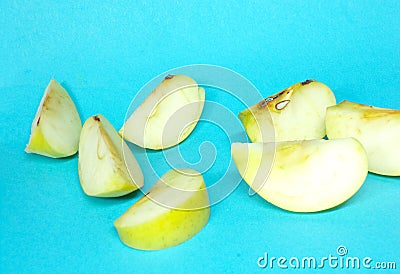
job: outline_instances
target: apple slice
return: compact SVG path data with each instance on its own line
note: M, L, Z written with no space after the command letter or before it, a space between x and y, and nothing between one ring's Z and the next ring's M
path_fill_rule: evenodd
M122 242L131 247L144 250L157 250L166 248L177 245L189 239L199 232L207 223L210 213L209 201L206 187L201 174L191 169L180 169L178 170L171 170L166 173L157 181L146 195L140 199L115 221L114 225Z
M339 104L328 108L326 118L326 127L327 135L330 139L348 137L353 137L360 141L367 153L369 164L369 171L382 175L395 176L400 176L400 110L381 108L345 101L344 101Z
M28 153L34 153L54 158L58 158L70 156L76 153L78 149L79 138L82 125L77 109L67 91L55 80L52 78L45 90L31 127L31 133L29 141L25 150Z
M90 196L103 197L115 197L127 194L143 186L144 180L141 169L130 149L114 128L104 116L99 114L88 118L82 129L79 145L78 170L81 186L85 193Z
M199 88L196 82L190 77L183 75L168 75L152 92L127 120L119 132L123 138L139 146L157 150L171 147L185 140L194 129L201 115L203 109L205 97L205 92L203 88Z
M295 84L276 94L266 98L257 104L239 113L238 116L244 126L249 137L252 142L273 142L324 138L325 134L325 125L324 120L327 107L336 104L336 99L329 87L322 83L312 80L305 80L307 81Z
M240 174L249 186L267 201L283 209L296 212L313 212L325 210L336 206L344 202L354 195L362 185L367 175L368 164L366 154L361 144L353 138L330 140L310 140L273 143L232 143L232 155Z

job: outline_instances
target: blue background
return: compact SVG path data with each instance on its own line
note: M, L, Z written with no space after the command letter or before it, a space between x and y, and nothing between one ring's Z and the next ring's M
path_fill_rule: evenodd
M370 174L360 191L350 200L336 209L314 214L297 214L284 211L269 204L257 196L248 197L248 188L244 182L226 199L213 206L210 221L200 233L184 244L163 251L145 252L128 248L120 242L111 223L141 196L140 192L119 199L99 199L85 196L80 187L77 172L77 157L57 160L23 153L29 138L31 124L44 89L52 76L65 86L75 101L83 121L97 113L102 113L118 128L122 125L125 113L135 93L152 78L172 68L195 63L215 64L234 70L246 77L266 96L305 79L314 78L329 85L339 101L345 99L378 106L400 109L400 1L235 1L215 3L217 1L91 1L85 4L65 1L42 1L0 1L0 142L1 214L0 273L115 272L143 273L160 272L260 272L273 270L257 268L257 258L267 252L272 256L310 256L321 257L336 253L338 245L346 245L350 256L370 257L377 261L396 261L399 269L400 259L400 179ZM197 141L227 142L217 128L207 131L195 130ZM223 153L230 153L228 143Z

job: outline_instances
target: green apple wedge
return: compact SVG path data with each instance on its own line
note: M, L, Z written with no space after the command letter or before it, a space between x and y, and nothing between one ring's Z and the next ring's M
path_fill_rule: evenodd
M128 210L115 221L114 225L122 242L132 248L144 250L159 250L177 245L189 239L199 232L207 224L210 214L210 206L206 187L202 175L196 171L189 169L178 169L166 172L153 186L148 193L131 206Z
M360 141L367 153L369 164L369 171L382 175L393 176L400 176L400 110L381 108L345 101L343 101L337 105L327 108L326 125L327 136L331 139L347 137L353 137Z
M79 145L78 170L79 177L82 188L85 193L90 196L101 197L118 197L129 193L143 186L144 182L144 178L140 167L132 152L127 145L107 119L103 115L99 114L87 119L82 128Z
M320 82L312 80L305 80L307 81L297 83L274 95L268 97L260 102L241 112L238 116L242 123L249 137L252 142L272 142L314 139L322 138L326 135L325 130L325 118L326 108L336 104L336 100L334 94L328 86Z
M54 158L59 158L74 155L78 149L79 138L82 125L77 109L67 91L55 80L51 80L46 88L31 126L31 133L29 141L25 150L28 153L34 153Z
M186 139L196 126L203 109L205 97L205 92L203 88L199 88L196 82L190 77L183 75L168 75L152 92L136 110L132 114L126 121L120 131L123 138L139 146L156 150L168 148L176 145Z
M316 140L289 141L274 143L232 143L232 155L239 172L249 186L262 197L269 202L285 210L296 212L315 212L325 210L336 206L344 202L354 195L362 185L367 175L368 164L366 154L361 144L353 138L343 138L345 139L326 140L322 139Z

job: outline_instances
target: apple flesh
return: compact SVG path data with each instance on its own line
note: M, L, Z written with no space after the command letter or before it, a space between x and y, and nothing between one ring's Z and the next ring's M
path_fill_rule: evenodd
M322 138L326 135L325 130L325 124L324 120L327 107L336 104L336 100L334 95L330 88L323 83L312 80L308 80L293 85L274 95L266 98L257 104L239 113L238 116L244 126L249 137L252 142L272 142L314 139Z
M188 169L181 169L177 170L170 170L157 181L146 195L141 198L113 223L116 229L122 242L131 247L143 250L159 250L177 245L189 239L199 232L207 223L210 215L209 201L207 192L202 175L194 170Z
M115 197L127 194L143 186L144 178L140 166L131 151L127 145L107 119L102 115L98 114L87 119L82 129L79 145L78 170L81 185L84 192L89 196L104 197Z
M366 154L361 144L353 138L344 138L346 139L289 141L274 143L232 143L232 155L239 172L247 184L263 198L273 204L283 209L296 212L313 212L325 210L336 206L344 202L354 195L362 185L367 175L368 164Z
M369 164L369 171L382 175L395 176L400 176L400 110L381 108L346 101L342 101L340 104L327 108L326 123L327 136L331 139L347 137L353 137L360 141L367 153Z
M186 139L195 127L201 115L203 109L205 97L205 92L203 88L199 88L196 82L190 77L183 75L168 75L152 92L136 110L132 114L126 121L120 131L123 138L139 146L156 150L163 149L174 146Z
M52 78L45 90L31 127L31 133L29 141L25 150L28 153L34 153L54 158L59 158L74 155L78 149L79 138L82 125L80 118L75 105L68 93L56 80Z

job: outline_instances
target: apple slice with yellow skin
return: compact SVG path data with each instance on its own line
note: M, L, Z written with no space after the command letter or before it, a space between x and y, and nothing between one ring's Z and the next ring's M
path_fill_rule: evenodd
M164 174L153 186L147 194L140 199L115 221L114 225L122 242L132 248L144 250L159 250L177 245L189 239L199 232L207 223L210 215L209 199L202 175L194 170L188 169L179 169L177 170L171 170Z
M367 175L368 164L366 154L361 144L355 138L343 138L345 139L326 140L322 139L317 140L290 141L275 143L232 143L232 155L239 172L249 186L267 201L283 209L296 212L313 212L325 210L336 206L344 202L354 195L362 185Z
M34 153L54 158L58 158L70 156L76 153L78 149L79 138L82 125L77 109L67 91L55 80L52 78L45 90L31 127L31 133L29 142L25 150L28 153Z
M330 139L348 137L353 137L360 141L367 153L369 164L369 171L382 175L395 176L400 176L400 110L381 108L345 101L343 101L337 105L327 108L326 123L326 127L327 135Z
M168 75L152 92L136 110L132 114L126 121L120 131L123 138L139 146L156 150L163 149L176 145L186 139L195 127L201 115L203 109L205 97L205 92L203 88L199 88L196 82L190 77L183 75Z
M144 178L140 166L131 151L127 145L107 119L102 115L98 114L87 119L82 129L79 145L78 172L82 188L87 195L99 197L115 197L125 195L143 186Z
M266 98L257 104L239 113L238 116L244 126L249 137L252 142L266 142L317 139L322 138L326 135L325 130L325 115L327 107L336 104L336 100L334 95L330 88L323 83L312 80L308 80L293 85L274 95Z

